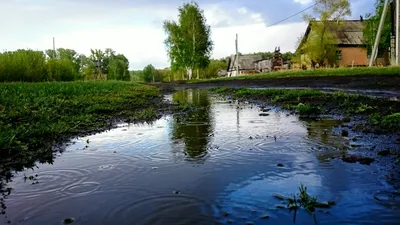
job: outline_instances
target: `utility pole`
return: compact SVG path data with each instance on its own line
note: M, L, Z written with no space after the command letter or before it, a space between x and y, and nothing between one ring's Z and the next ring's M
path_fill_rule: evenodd
M238 44L238 34L236 34L236 42L235 40L236 48L236 69L237 73L236 76L240 75L239 74L239 59Z
M396 18L396 24L395 22L396 30L396 42L395 46L396 50L396 59L395 63L398 67L399 63L399 31L400 9L400 0L396 0L395 4Z
M53 36L53 50L54 58L56 58L55 44L55 39Z
M382 14L382 15L378 29L378 30L373 48L372 53L370 58L369 67L373 66L373 62L375 61L378 51L378 48L381 36L382 31L386 16L389 3L389 0L385 0L384 7ZM399 34L396 34L396 40L398 35ZM397 19L396 22L398 19L397 17ZM397 29L398 25L396 28ZM396 48L397 50L397 45ZM395 0L397 1L399 0ZM397 6L396 7L397 9ZM396 57L397 59L397 56Z

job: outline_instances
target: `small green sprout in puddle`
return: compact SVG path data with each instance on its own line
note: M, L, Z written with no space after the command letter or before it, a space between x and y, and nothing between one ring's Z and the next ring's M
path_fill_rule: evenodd
M63 220L63 224L71 224L75 222L75 219L73 218L67 218Z
M299 193L295 194L292 198L286 197L282 195L278 194L274 194L274 196L280 200L286 200L287 202L287 207L290 211L294 210L294 223L296 220L297 211L300 207L304 209L312 215L314 219L314 221L317 225L316 215L315 214L315 209L318 208L329 208L334 205L335 205L335 202L330 201L325 203L326 202L318 202L316 197L312 196L310 196L307 192L307 187L305 187L302 183L299 188Z

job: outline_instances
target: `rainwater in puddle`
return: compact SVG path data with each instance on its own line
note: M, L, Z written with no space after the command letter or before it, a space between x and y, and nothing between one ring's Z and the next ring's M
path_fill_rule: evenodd
M65 218L74 218L74 224L113 224L117 225L132 224L142 225L191 224L293 224L293 213L286 209L278 209L276 205L286 205L272 196L273 192L292 197L302 182L307 187L310 194L318 197L319 201L335 201L337 205L316 214L318 224L400 224L399 200L384 193L392 188L380 178L379 169L374 165L350 164L328 158L348 150L348 139L331 134L332 127L340 123L336 121L302 121L293 116L271 110L268 116L259 116L261 109L248 105L225 102L202 90L185 90L168 97L174 101L187 101L199 107L185 115L166 116L150 124L123 125L113 130L79 139L54 160L54 164L40 164L38 169L19 172L10 184L14 188L6 201L7 208L6 219L1 218L0 222L9 220L13 224L61 224ZM297 213L296 224L314 224L314 219L306 212L301 210ZM24 175L34 177L34 181L24 181ZM374 199L374 195L380 195L381 202ZM268 219L262 218L268 214ZM283 164L283 168L276 165Z

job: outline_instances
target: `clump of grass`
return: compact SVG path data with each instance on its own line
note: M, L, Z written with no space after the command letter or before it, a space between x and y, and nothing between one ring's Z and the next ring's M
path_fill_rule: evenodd
M294 222L296 221L297 211L301 208L305 209L305 210L313 216L315 224L316 222L317 224L315 213L315 209L318 208L329 208L335 204L334 202L318 202L316 197L309 195L307 191L307 187L305 187L302 183L299 188L299 192L293 195L293 198L286 197L279 194L274 194L275 197L281 200L286 200L287 202L287 207L290 211L294 211Z
M368 105L369 104L365 104L361 103L357 108L355 111L355 113L359 114L360 113L366 113L371 111L372 109L373 111L373 107Z
M307 116L318 115L320 113L320 109L317 107L307 104L306 104L301 103L297 105L296 110L299 114L301 116Z
M395 114L388 115L384 117L383 118L381 124L383 128L391 130L399 130L400 128L400 113L393 113Z

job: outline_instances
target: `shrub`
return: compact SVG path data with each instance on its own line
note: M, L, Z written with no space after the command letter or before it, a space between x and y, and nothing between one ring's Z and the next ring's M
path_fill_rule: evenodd
M296 108L296 111L302 116L318 115L320 112L319 108L311 105L300 103L299 103Z

